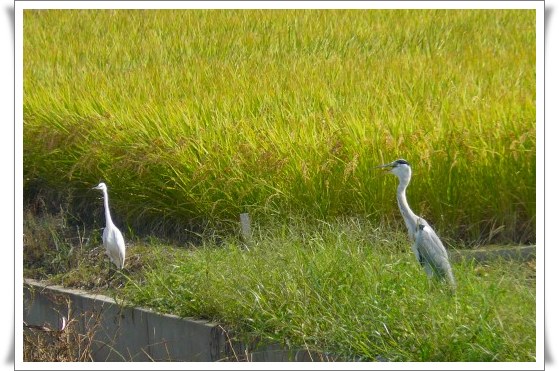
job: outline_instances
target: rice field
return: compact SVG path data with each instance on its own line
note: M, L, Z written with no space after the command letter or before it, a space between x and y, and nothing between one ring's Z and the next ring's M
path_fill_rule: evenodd
M201 225L227 226L245 211L263 223L297 215L316 220L357 215L390 228L400 219L394 198L396 180L378 173L373 166L406 157L415 171L407 196L413 209L432 223L446 238L472 244L495 242L535 243L535 10L180 10L25 10L24 15L24 187L26 200L71 198L68 208L85 219L92 213L93 194L87 190L102 180L108 184L114 214L133 231L150 234L165 229L182 230Z

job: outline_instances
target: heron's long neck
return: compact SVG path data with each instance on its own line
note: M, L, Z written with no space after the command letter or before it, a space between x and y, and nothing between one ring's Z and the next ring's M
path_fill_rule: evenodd
M406 189L409 183L410 178L405 179L401 179L397 189L397 199L399 208L401 213L403 217L407 228L409 236L413 239L415 228L417 221L418 217L413 212L409 206L407 201L406 194Z
M106 220L106 224L107 226L113 224L112 221L109 208L108 198L108 194L107 190L103 190L104 198L103 196L104 202L105 212Z

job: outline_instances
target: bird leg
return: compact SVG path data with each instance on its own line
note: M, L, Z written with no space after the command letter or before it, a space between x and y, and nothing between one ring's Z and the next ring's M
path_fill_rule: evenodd
M108 272L107 283L109 283L113 281L114 277L116 272L110 259L109 260L108 265L109 263Z

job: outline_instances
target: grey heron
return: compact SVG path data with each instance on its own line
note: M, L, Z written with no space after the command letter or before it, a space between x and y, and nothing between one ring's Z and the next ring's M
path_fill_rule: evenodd
M109 209L108 192L106 184L102 182L92 189L101 190L103 193L104 205L105 211L106 225L104 229L102 238L104 247L106 248L106 253L112 263L116 265L117 268L121 269L124 267L125 251L125 244L123 236L119 229L113 224Z
M403 159L399 159L390 163L377 167L387 169L399 178L399 184L397 188L397 200L399 208L406 225L410 239L413 241L412 249L416 258L425 270L429 278L434 275L439 278L445 278L452 288L455 288L456 284L446 249L437 235L430 225L422 218L416 215L411 209L408 204L406 196L406 189L410 183L412 171L409 163Z

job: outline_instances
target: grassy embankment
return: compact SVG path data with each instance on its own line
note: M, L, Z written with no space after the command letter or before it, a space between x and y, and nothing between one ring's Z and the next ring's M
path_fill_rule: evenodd
M65 211L87 224L92 216L102 224L99 196L88 189L102 179L109 184L113 214L128 236L168 231L201 230L204 237L213 236L210 229L202 230L199 225L231 226L241 212L249 211L257 222L254 246L246 252L235 238L217 231L218 238L201 238L201 246L187 250L137 242L129 248L129 282L117 295L156 309L220 320L242 332L371 360L378 354L393 360L532 360L535 353L535 287L530 267L501 261L486 267L455 265L459 291L453 298L437 285L430 286L409 252L409 243L390 227L402 228L394 199L395 180L378 174L371 167L403 156L414 165L415 175L408 193L412 207L434 224L446 242L466 244L485 242L535 242L535 13L528 11L236 11L156 12L116 11L26 12L24 18L24 188L28 203L57 205L62 194ZM97 285L102 281L97 232L84 231L72 237L58 235L54 228L41 244L41 228L34 234L28 230L26 272L72 285ZM38 223L29 213L27 226Z

